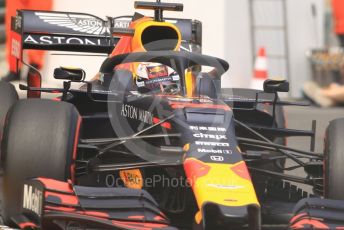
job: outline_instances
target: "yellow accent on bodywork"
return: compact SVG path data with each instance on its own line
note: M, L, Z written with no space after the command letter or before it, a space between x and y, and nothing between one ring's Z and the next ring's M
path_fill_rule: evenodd
M148 28L148 27L155 26L161 27L172 28L176 33L178 37L178 41L174 51L179 51L181 43L181 34L179 30L176 26L171 23L165 22L148 21L144 21L140 23L138 23L135 27L135 31L132 42L132 50L135 52L139 52L146 51L142 43L141 37L144 30Z
M187 69L189 70L186 70L185 80L186 88L187 97L191 98L195 96L196 86L196 78L191 70Z
M210 202L225 206L233 207L240 206L255 205L260 206L255 191L254 187L251 180L242 177L235 173L231 168L243 163L243 160L235 164L202 163L210 167L209 171L206 175L199 177L193 181L192 187L197 203L198 207L200 211L196 215L194 220L198 223L202 220L201 211L202 207L205 203ZM188 158L187 160L199 160L192 158Z
M142 189L143 185L143 177L141 171L138 169L134 169L130 170L121 170L119 173L122 180L124 184L127 188L138 189Z

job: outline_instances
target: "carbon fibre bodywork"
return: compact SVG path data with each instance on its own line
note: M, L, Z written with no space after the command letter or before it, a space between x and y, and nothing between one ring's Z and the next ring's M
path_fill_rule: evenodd
M68 78L68 69L64 67L63 88L37 88L27 85L19 88L33 92L60 93L54 100L73 105L81 116L75 136L71 137L75 145L71 162L66 168L70 181L63 182L41 177L27 180L23 186L23 196L19 197L23 211L11 219L21 228L66 229L136 229L140 230L163 229L258 229L271 225L286 228L302 228L313 222L303 222L309 213L307 209L317 207L317 200L305 200L313 205L307 206L302 200L293 214L293 206L308 194L284 181L304 183L314 187L314 195L321 196L323 192L322 156L312 151L299 150L286 146L286 136L309 136L314 140L315 130L294 130L286 128L282 106L305 104L281 101L276 91L263 91L247 89L233 89L221 90L221 77L230 67L225 60L200 54L201 46L201 27L198 21L174 19L163 20L161 11L168 9L181 10L180 4L146 3L138 2L135 6L155 10L155 20L136 14L127 23L122 17L103 20L92 15L62 12L20 11L12 21L14 37L12 54L17 62L22 59L22 49L34 49L112 53L104 61L97 76L90 81L85 81L84 71L80 78ZM156 73L169 75L148 80L158 86L155 91L138 81L137 66L148 62L165 66L163 70L153 67ZM287 157L297 164L291 168L303 167L307 173L306 178L289 175L283 172L293 170L284 166ZM321 208L332 208L332 202L320 203ZM76 82L84 84L80 89L74 89L70 86ZM315 217L329 215L326 209L323 213L314 212ZM212 67L211 72L202 72L202 66ZM329 218L322 218L322 222L333 221ZM169 74L166 67L173 69L173 73ZM304 162L299 158L307 158L310 162ZM171 85L162 85L168 81ZM283 82L273 81L277 85Z
M169 226L169 222L165 215L159 210L158 205L155 201L146 191L142 190L123 188L114 189L108 188L81 187L51 179L37 178L38 179L29 180L24 184L23 203L23 215L13 218L14 221L21 229L33 227L48 229L67 229L74 228L81 229L87 227L87 229L111 229L115 228L122 229L133 229L137 228L148 229L176 229Z

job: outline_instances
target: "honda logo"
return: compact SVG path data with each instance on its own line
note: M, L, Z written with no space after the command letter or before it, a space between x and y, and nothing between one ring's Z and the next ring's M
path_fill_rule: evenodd
M222 156L210 156L210 159L213 161L221 162L225 160L224 159Z

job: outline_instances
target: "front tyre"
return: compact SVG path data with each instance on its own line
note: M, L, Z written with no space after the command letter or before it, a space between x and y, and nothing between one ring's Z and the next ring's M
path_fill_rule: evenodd
M2 136L3 130L3 128L5 121L7 113L10 108L18 99L18 95L15 88L12 84L5 82L0 82L0 141ZM0 146L1 148L1 144L0 142ZM1 149L0 152L1 154Z
M324 165L324 195L326 198L340 200L344 200L344 188L343 184L344 168L344 147L343 143L344 131L344 118L331 121L327 129L325 138Z
M22 197L23 183L26 178L33 177L45 177L63 181L73 177L73 171L76 147L78 141L79 129L81 120L78 112L73 105L63 102L57 102L49 100L30 99L17 102L9 111L7 121L5 125L2 146L2 159L4 170L2 191L3 195L2 210L2 214L5 224L10 224L10 218L19 213L22 205Z

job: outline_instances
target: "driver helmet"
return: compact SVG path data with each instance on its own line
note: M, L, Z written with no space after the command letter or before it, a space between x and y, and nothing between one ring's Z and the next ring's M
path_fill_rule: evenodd
M141 63L137 66L135 75L137 80L135 82L138 88L145 88L150 91L159 92L164 92L167 86L171 86L178 85L179 75L171 68L165 65L157 63Z

